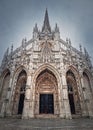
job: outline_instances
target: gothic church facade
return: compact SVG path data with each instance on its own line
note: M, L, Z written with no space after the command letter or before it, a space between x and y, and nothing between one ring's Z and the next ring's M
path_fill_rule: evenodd
M6 116L26 118L26 119L31 118L48 118L46 117L53 118L62 118L71 119L74 117L93 117L93 70L91 62L87 51L85 48L83 53L81 45L79 50L72 47L70 39L66 39L66 42L60 38L60 33L59 28L56 23L55 30L52 30L49 21L48 12L46 9L45 16L43 26L40 32L36 24L33 30L33 38L30 40L23 39L20 47L13 51L13 45L11 48L11 52L7 49L3 58L2 63L0 69L0 116L2 117Z

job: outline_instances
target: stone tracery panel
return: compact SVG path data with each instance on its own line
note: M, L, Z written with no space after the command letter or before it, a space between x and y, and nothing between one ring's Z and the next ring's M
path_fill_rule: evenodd
M41 61L45 62L49 62L54 60L52 52L52 47L53 47L52 43L46 40L47 41L45 41L40 45L41 49L41 56L40 54L41 58L40 57Z

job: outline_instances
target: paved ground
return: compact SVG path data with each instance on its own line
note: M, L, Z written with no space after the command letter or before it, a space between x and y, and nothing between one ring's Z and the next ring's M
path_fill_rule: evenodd
M5 119L7 118L2 119L4 118L0 119L0 130L93 130L93 119L82 119L84 118L76 119L69 120L61 119L31 119L27 120L17 119L7 119L9 118Z

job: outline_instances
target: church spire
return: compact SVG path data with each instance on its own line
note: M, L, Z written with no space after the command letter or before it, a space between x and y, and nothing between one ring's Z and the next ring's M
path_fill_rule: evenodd
M42 29L42 32L47 32L45 31L51 32L51 28L49 22L48 12L47 9L46 9L44 21Z

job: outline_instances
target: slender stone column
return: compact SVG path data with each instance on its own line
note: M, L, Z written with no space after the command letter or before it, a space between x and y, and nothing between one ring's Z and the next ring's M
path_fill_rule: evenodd
M58 79L57 83L58 81L58 93L59 107L59 117L61 118L65 118L64 105L63 98L62 94L63 96L62 85L62 78L61 80L62 76L61 78L62 74L60 72L60 79Z
M68 95L67 85L66 80L65 74L62 74L62 86L63 96L62 94L63 98L64 106L65 116L67 119L71 119L72 118L71 115L69 102Z
M34 117L34 108L35 96L34 89L32 87L31 91L32 89L31 94L30 106L29 113L29 117L32 118Z
M33 111L31 107L30 108L31 104L31 99L32 101L31 96L32 98L31 93L32 93L31 90L32 90L31 86L32 86L31 81L31 77L30 73L27 77L26 90L25 95L24 106L22 118L29 118L33 117Z
M64 110L65 112L64 107L63 97L62 94L63 96L62 89L62 84L60 84L60 88L58 90L59 103L60 113L59 112L60 116L59 114L60 118L65 118L65 114Z
M87 105L85 101L85 96L84 92L85 90L84 86L83 77L81 77L81 91L80 89L81 93L81 103L82 115L82 116L86 117L84 116L88 116L88 112Z

